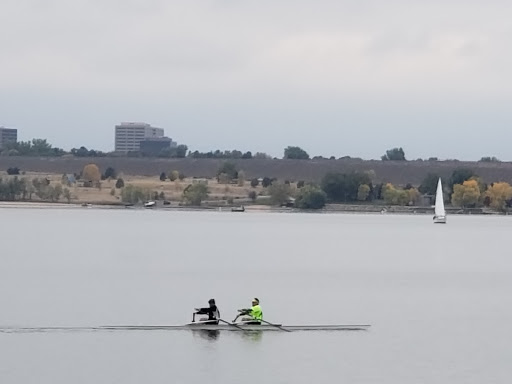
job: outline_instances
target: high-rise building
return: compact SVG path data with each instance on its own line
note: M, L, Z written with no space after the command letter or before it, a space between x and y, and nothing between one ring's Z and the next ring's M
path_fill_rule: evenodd
M146 139L140 142L140 151L143 155L148 156L156 156L163 152L162 151L177 147L177 143L170 138L166 137L151 139Z
M164 129L153 127L149 124L140 122L124 122L115 126L115 152L121 152L140 151L140 142L149 139L156 139L164 137Z
M4 148L5 144L9 142L13 142L16 143L17 141L17 129L8 128L2 127L0 127L0 149Z

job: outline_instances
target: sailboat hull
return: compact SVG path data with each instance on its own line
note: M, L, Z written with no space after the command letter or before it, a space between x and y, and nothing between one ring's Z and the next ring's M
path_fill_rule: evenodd
M446 221L446 216L438 216L434 217L434 223L437 224L446 224L447 220Z

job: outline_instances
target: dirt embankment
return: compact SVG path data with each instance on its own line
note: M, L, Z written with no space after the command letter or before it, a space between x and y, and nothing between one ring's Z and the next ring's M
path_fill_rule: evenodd
M448 161L409 161L405 162L395 161L369 161L349 159L337 160L268 160L252 159L250 160L232 160L239 168L245 172L247 179L258 177L275 177L281 180L292 180L319 181L328 172L373 171L375 182L389 182L399 185L410 183L414 185L419 185L426 175L431 172L448 178L453 170L461 167L470 168L487 182L504 181L512 183L512 163L491 163ZM182 172L188 177L198 177L211 178L215 177L218 167L226 160L204 159L159 159L137 158L78 158L72 157L54 158L0 157L0 170L4 171L10 167L19 167L22 171L54 174L73 173L81 171L85 165L92 162L98 165L101 171L111 166L124 175L156 176L163 172L169 173L174 169Z

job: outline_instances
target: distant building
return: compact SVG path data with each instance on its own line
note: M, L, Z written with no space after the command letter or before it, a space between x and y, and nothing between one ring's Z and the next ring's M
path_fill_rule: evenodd
M6 128L4 127L0 127L0 149L4 148L5 144L9 142L13 142L16 143L17 141L17 129Z
M162 152L163 150L170 149L173 147L176 147L176 142L173 142L171 138L165 137L160 138L150 138L140 141L140 151L143 155L148 156L156 156Z
M140 122L124 122L115 126L115 152L121 152L140 151L140 143L148 139L160 139L164 137L164 129L153 127L149 124Z

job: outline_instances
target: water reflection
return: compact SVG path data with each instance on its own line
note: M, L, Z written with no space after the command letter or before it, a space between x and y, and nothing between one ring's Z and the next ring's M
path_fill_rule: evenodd
M216 330L195 330L191 333L193 333L194 337L199 337L202 339L209 341L216 341L219 337L222 331ZM230 334L240 335L241 338L249 342L260 342L262 339L263 331L257 331L239 332L231 331Z
M199 331L195 331L192 333L196 336L197 335L203 339L210 341L214 341L217 340L220 334L220 331L216 330L197 330Z
M242 335L243 339L252 342L260 342L262 339L263 331L255 331L251 332L243 332Z

